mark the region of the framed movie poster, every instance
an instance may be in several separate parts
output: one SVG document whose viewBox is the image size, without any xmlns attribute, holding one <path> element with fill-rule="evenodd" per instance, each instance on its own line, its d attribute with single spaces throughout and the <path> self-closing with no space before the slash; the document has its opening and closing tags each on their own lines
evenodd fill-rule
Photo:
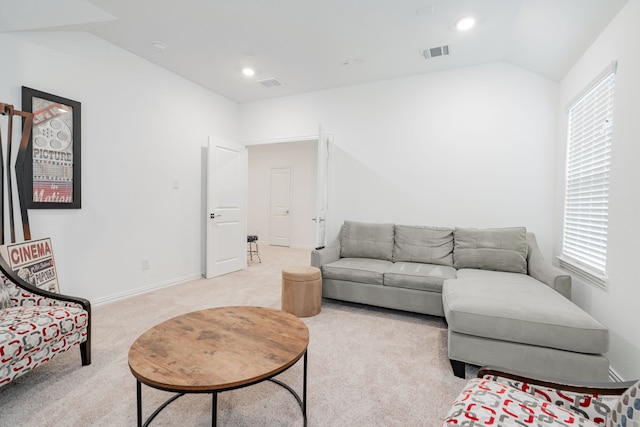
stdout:
<svg viewBox="0 0 640 427">
<path fill-rule="evenodd" d="M 57 273 L 55 266 L 51 241 L 48 237 L 44 239 L 35 240 L 19 243 L 14 243 L 0 246 L 0 255 L 3 256 L 10 266 L 23 280 L 32 285 L 50 292 L 59 293 L 59 287 Z"/>
<path fill-rule="evenodd" d="M 28 209 L 81 209 L 81 104 L 75 101 L 22 86 L 22 110 L 34 113 L 33 126 L 27 149 L 24 168 L 25 196 Z"/>
</svg>

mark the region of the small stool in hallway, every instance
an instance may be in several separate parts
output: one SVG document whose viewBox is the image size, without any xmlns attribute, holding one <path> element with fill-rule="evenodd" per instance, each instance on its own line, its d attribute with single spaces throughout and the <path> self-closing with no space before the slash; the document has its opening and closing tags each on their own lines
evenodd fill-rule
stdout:
<svg viewBox="0 0 640 427">
<path fill-rule="evenodd" d="M 259 254 L 258 243 L 258 236 L 256 235 L 248 235 L 247 238 L 247 242 L 249 246 L 249 250 L 247 251 L 250 257 L 251 262 L 253 259 L 253 254 L 256 254 L 260 263 L 261 263 L 261 259 Z M 256 245 L 254 250 L 252 245 Z"/>
<path fill-rule="evenodd" d="M 308 317 L 316 315 L 321 311 L 322 295 L 322 282 L 321 273 L 318 268 L 310 266 L 291 266 L 283 268 L 282 273 L 282 311 L 290 313 L 298 317 Z"/>
</svg>

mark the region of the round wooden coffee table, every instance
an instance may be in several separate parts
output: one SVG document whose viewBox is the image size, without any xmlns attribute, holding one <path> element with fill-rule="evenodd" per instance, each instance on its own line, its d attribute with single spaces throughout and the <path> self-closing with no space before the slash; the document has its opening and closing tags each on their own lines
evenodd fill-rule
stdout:
<svg viewBox="0 0 640 427">
<path fill-rule="evenodd" d="M 301 408 L 305 427 L 307 422 L 306 413 L 307 352 L 309 332 L 305 324 L 295 316 L 281 311 L 262 307 L 246 307 L 240 306 L 208 309 L 185 314 L 163 322 L 142 334 L 131 346 L 128 356 L 129 366 L 137 381 L 137 412 L 138 426 L 142 426 L 142 383 L 154 388 L 177 393 L 160 406 L 143 424 L 148 425 L 163 408 L 186 393 L 212 393 L 212 426 L 217 424 L 217 393 L 244 387 L 268 380 L 285 388 L 295 397 Z M 304 362 L 302 398 L 289 386 L 273 378 L 293 365 L 303 356 Z"/>
</svg>

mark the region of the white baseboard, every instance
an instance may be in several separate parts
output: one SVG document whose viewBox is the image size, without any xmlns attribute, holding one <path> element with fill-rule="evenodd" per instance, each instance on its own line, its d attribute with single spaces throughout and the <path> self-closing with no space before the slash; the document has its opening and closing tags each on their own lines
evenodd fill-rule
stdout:
<svg viewBox="0 0 640 427">
<path fill-rule="evenodd" d="M 311 250 L 315 249 L 315 247 L 306 245 L 298 244 L 291 244 L 287 247 L 294 249 L 298 249 Z M 263 241 L 258 241 L 258 244 L 264 246 L 272 246 L 269 242 Z M 275 245 L 273 246 L 277 246 L 279 245 Z"/>
<path fill-rule="evenodd" d="M 199 273 L 188 276 L 146 286 L 117 294 L 95 299 L 91 301 L 92 306 L 98 306 L 129 298 L 138 295 L 147 293 L 159 289 L 183 283 L 204 277 L 202 273 Z"/>
</svg>

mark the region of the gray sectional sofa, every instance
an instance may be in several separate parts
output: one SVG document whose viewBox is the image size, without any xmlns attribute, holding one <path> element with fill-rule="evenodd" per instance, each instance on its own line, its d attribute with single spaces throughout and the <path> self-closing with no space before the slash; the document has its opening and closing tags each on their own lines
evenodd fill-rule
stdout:
<svg viewBox="0 0 640 427">
<path fill-rule="evenodd" d="M 608 351 L 609 337 L 607 328 L 571 302 L 571 277 L 560 270 L 546 263 L 536 243 L 535 236 L 523 227 L 492 229 L 449 228 L 387 224 L 373 224 L 345 221 L 337 241 L 323 249 L 312 251 L 310 264 L 321 269 L 323 280 L 323 297 L 437 316 L 445 317 L 448 325 L 448 344 L 449 358 L 455 374 L 464 378 L 465 364 L 499 366 L 538 375 L 553 376 L 565 380 L 608 381 L 609 362 L 604 354 Z"/>
</svg>

